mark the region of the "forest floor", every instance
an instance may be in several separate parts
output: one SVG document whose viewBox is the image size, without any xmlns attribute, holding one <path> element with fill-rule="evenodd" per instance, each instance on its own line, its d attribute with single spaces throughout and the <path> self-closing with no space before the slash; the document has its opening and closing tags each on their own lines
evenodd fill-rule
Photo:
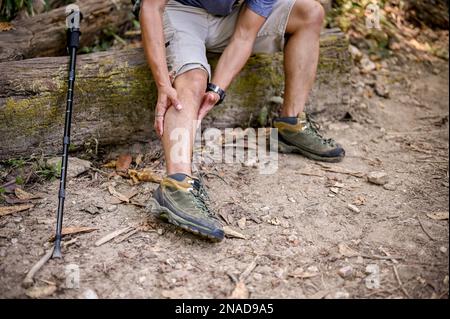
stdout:
<svg viewBox="0 0 450 319">
<path fill-rule="evenodd" d="M 0 298 L 43 297 L 66 298 L 228 298 L 233 292 L 236 297 L 264 298 L 448 298 L 448 257 L 449 239 L 448 216 L 449 207 L 448 144 L 449 83 L 447 62 L 439 60 L 430 64 L 389 64 L 386 82 L 390 92 L 389 98 L 384 98 L 372 93 L 370 77 L 357 75 L 353 83 L 361 91 L 352 110 L 352 121 L 334 122 L 319 117 L 325 135 L 333 137 L 346 147 L 347 156 L 342 163 L 322 165 L 297 155 L 280 155 L 279 168 L 274 175 L 260 175 L 258 169 L 237 164 L 233 165 L 219 164 L 204 169 L 211 173 L 204 178 L 216 210 L 227 225 L 245 236 L 245 239 L 229 238 L 220 243 L 211 243 L 179 230 L 155 218 L 142 207 L 158 186 L 154 183 L 130 184 L 130 180 L 119 176 L 109 178 L 94 168 L 70 180 L 67 189 L 65 227 L 94 227 L 94 231 L 64 237 L 63 259 L 50 259 L 36 275 L 31 288 L 22 283 L 28 271 L 53 246 L 49 239 L 54 231 L 58 181 L 39 183 L 25 190 L 30 193 L 42 195 L 29 210 L 0 217 Z M 134 146 L 125 151 L 145 154 L 142 165 L 163 171 L 163 159 L 158 144 Z M 373 171 L 386 172 L 388 184 L 378 185 L 368 182 L 366 175 Z M 108 190 L 112 187 L 121 194 L 134 194 L 133 204 L 121 203 Z M 68 270 L 79 268 L 79 287 L 66 280 Z M 106 235 L 125 228 L 123 234 L 101 245 L 94 244 Z M 105 156 L 103 162 L 116 157 L 120 149 Z M 235 286 L 240 275 L 243 283 Z"/>
</svg>

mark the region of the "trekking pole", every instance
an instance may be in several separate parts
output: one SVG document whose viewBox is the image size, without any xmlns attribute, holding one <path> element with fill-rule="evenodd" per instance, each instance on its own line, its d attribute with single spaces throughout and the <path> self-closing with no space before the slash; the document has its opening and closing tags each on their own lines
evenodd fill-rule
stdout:
<svg viewBox="0 0 450 319">
<path fill-rule="evenodd" d="M 72 113 L 74 84 L 75 80 L 76 52 L 79 46 L 80 28 L 81 14 L 78 6 L 72 4 L 66 7 L 67 42 L 67 48 L 70 56 L 68 82 L 67 102 L 66 107 L 65 122 L 63 144 L 63 152 L 61 165 L 59 194 L 58 195 L 59 200 L 58 205 L 55 244 L 52 258 L 61 258 L 61 243 L 63 218 L 65 195 L 66 182 L 70 141 L 70 134 Z"/>
</svg>

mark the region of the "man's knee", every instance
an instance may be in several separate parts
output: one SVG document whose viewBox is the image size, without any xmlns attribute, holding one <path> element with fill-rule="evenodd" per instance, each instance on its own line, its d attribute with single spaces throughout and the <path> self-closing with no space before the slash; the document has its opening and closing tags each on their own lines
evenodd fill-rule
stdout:
<svg viewBox="0 0 450 319">
<path fill-rule="evenodd" d="M 293 8 L 292 13 L 297 22 L 298 29 L 307 27 L 312 28 L 319 30 L 322 28 L 325 17 L 325 11 L 322 5 L 318 2 L 314 0 L 297 0 Z"/>
<path fill-rule="evenodd" d="M 206 89 L 208 75 L 204 70 L 200 69 L 193 69 L 182 74 L 177 77 L 174 84 L 179 96 L 184 96 L 182 95 L 188 96 L 191 98 L 196 98 L 201 99 Z"/>
</svg>

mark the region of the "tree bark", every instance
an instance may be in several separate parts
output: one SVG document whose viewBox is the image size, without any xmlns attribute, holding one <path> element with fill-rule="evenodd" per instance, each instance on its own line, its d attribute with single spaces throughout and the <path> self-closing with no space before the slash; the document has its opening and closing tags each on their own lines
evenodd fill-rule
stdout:
<svg viewBox="0 0 450 319">
<path fill-rule="evenodd" d="M 76 147 L 90 141 L 103 145 L 128 143 L 156 138 L 153 129 L 153 113 L 157 92 L 142 49 L 111 51 L 78 56 L 71 143 Z M 30 155 L 37 152 L 48 154 L 57 154 L 61 148 L 66 99 L 67 57 L 38 58 L 14 62 L 0 63 L 0 147 L 0 159 Z M 204 121 L 204 127 L 240 127 L 268 125 L 280 106 L 270 101 L 273 96 L 282 96 L 284 81 L 282 53 L 273 55 L 259 55 L 252 57 L 228 91 L 228 96 L 224 104 L 213 110 Z M 321 55 L 316 85 L 311 96 L 312 102 L 308 107 L 311 112 L 322 112 L 329 117 L 341 117 L 347 110 L 347 98 L 349 91 L 348 78 L 351 61 L 348 56 L 348 43 L 343 34 L 335 30 L 328 30 L 323 33 L 321 40 Z M 213 67 L 217 61 L 217 57 L 209 59 Z"/>
<path fill-rule="evenodd" d="M 12 22 L 14 29 L 0 33 L 0 62 L 25 59 L 35 57 L 39 57 L 61 55 L 65 53 L 66 42 L 65 19 L 65 7 L 61 7 L 51 11 L 33 16 L 29 18 L 16 20 Z M 112 27 L 118 27 L 129 21 L 131 8 L 129 0 L 106 1 L 90 0 L 81 0 L 76 2 L 80 7 L 83 17 L 81 25 L 82 34 L 81 39 L 81 46 L 87 46 L 93 44 L 98 36 L 105 28 Z"/>
</svg>

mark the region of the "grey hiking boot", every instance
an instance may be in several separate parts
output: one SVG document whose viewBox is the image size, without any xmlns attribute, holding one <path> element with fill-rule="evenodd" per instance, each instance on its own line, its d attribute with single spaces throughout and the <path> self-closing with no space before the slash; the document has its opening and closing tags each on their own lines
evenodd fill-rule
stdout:
<svg viewBox="0 0 450 319">
<path fill-rule="evenodd" d="M 298 118 L 292 117 L 274 119 L 273 126 L 278 129 L 278 134 L 276 130 L 272 130 L 271 139 L 278 138 L 278 142 L 279 152 L 284 153 L 298 153 L 315 160 L 329 162 L 340 162 L 345 156 L 345 150 L 332 139 L 325 139 L 319 132 L 319 125 L 306 114 L 305 113 L 301 113 Z"/>
<path fill-rule="evenodd" d="M 183 174 L 176 174 L 163 179 L 159 187 L 155 192 L 153 198 L 148 206 L 150 211 L 157 214 L 162 218 L 175 225 L 195 234 L 208 238 L 214 241 L 221 241 L 224 237 L 224 233 L 222 224 L 208 206 L 209 198 L 203 185 L 199 180 Z"/>
</svg>

